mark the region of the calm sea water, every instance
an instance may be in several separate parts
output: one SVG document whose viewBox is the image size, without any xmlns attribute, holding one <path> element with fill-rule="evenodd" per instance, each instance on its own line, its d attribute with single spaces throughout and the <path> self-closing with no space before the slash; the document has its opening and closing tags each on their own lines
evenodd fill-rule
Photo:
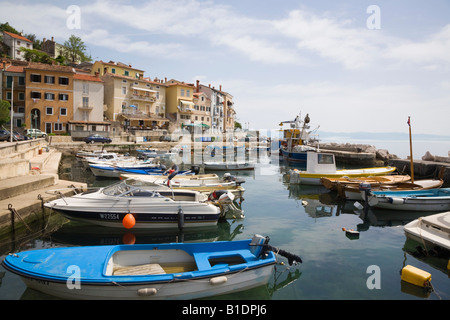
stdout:
<svg viewBox="0 0 450 320">
<path fill-rule="evenodd" d="M 246 179 L 244 199 L 242 203 L 246 219 L 222 221 L 216 229 L 199 232 L 156 232 L 112 231 L 106 228 L 83 225 L 72 222 L 60 224 L 61 219 L 54 216 L 47 233 L 20 239 L 7 244 L 14 252 L 52 246 L 95 245 L 121 244 L 131 237 L 138 243 L 185 241 L 207 241 L 247 239 L 256 233 L 269 236 L 271 245 L 299 255 L 304 263 L 293 266 L 279 265 L 267 286 L 217 297 L 209 299 L 247 300 L 407 300 L 411 299 L 450 300 L 450 279 L 446 268 L 448 259 L 416 256 L 416 248 L 419 244 L 406 239 L 402 226 L 421 215 L 420 213 L 404 212 L 370 211 L 366 214 L 356 209 L 352 202 L 342 202 L 337 200 L 336 194 L 318 186 L 291 186 L 285 182 L 290 166 L 274 157 L 260 157 L 255 172 L 233 172 Z M 25 287 L 19 277 L 1 268 L 0 300 L 36 299 L 54 299 Z M 86 182 L 91 186 L 101 186 L 115 182 L 115 180 L 97 179 L 74 158 L 64 164 L 61 177 L 69 180 Z M 436 291 L 429 293 L 401 281 L 400 270 L 407 265 L 412 265 L 432 274 L 432 285 Z M 341 228 L 354 229 L 360 232 L 358 239 L 349 239 Z M 280 261 L 287 263 L 286 259 L 280 257 Z M 33 228 L 42 228 L 42 224 Z"/>
</svg>

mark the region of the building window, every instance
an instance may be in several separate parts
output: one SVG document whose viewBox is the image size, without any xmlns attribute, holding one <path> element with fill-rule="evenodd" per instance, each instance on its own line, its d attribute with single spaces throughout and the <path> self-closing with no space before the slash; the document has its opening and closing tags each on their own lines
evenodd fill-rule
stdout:
<svg viewBox="0 0 450 320">
<path fill-rule="evenodd" d="M 41 75 L 39 74 L 31 74 L 30 76 L 30 80 L 31 82 L 40 83 L 41 81 Z"/>
<path fill-rule="evenodd" d="M 6 100 L 11 100 L 12 95 L 11 92 L 6 92 Z"/>
<path fill-rule="evenodd" d="M 114 74 L 115 74 L 115 70 L 116 72 L 115 68 L 111 68 L 111 73 Z"/>
<path fill-rule="evenodd" d="M 184 89 L 180 89 L 180 95 L 183 96 L 184 96 Z"/>
<path fill-rule="evenodd" d="M 63 123 L 54 123 L 54 131 L 64 131 L 64 127 Z"/>
<path fill-rule="evenodd" d="M 13 78 L 13 76 L 7 76 L 6 79 L 6 88 L 12 88 Z"/>
<path fill-rule="evenodd" d="M 123 78 L 122 83 L 127 83 L 127 80 L 124 79 Z"/>
<path fill-rule="evenodd" d="M 55 94 L 53 93 L 45 93 L 45 98 L 46 100 L 50 100 L 50 101 L 54 100 Z"/>
<path fill-rule="evenodd" d="M 82 97 L 82 103 L 83 107 L 88 107 L 89 105 L 89 97 Z"/>
<path fill-rule="evenodd" d="M 45 107 L 46 113 L 46 115 L 53 115 L 53 107 Z"/>
<path fill-rule="evenodd" d="M 54 84 L 55 82 L 55 77 L 53 76 L 45 76 L 44 78 L 44 82 L 47 84 Z"/>
<path fill-rule="evenodd" d="M 62 85 L 69 85 L 69 78 L 67 77 L 59 77 L 59 84 Z"/>
<path fill-rule="evenodd" d="M 125 70 L 124 72 L 124 76 L 129 76 L 129 71 Z"/>
<path fill-rule="evenodd" d="M 25 93 L 21 92 L 19 92 L 18 97 L 19 102 L 20 101 L 24 101 L 25 99 Z"/>
<path fill-rule="evenodd" d="M 25 77 L 23 76 L 19 76 L 18 79 L 18 84 L 21 85 L 25 85 Z"/>
<path fill-rule="evenodd" d="M 60 108 L 60 115 L 63 116 L 67 116 L 67 108 Z"/>
<path fill-rule="evenodd" d="M 40 92 L 36 92 L 32 91 L 31 94 L 31 98 L 34 99 L 39 99 L 41 98 L 41 94 Z"/>
<path fill-rule="evenodd" d="M 69 95 L 67 94 L 61 94 L 60 92 L 59 97 L 59 101 L 68 101 L 69 97 Z"/>
<path fill-rule="evenodd" d="M 190 91 L 188 88 L 186 91 L 186 96 L 189 97 L 190 97 Z"/>
<path fill-rule="evenodd" d="M 122 87 L 122 94 L 125 95 L 126 95 L 127 91 L 127 88 L 126 87 Z"/>
<path fill-rule="evenodd" d="M 83 83 L 83 94 L 89 94 L 89 83 Z"/>
</svg>

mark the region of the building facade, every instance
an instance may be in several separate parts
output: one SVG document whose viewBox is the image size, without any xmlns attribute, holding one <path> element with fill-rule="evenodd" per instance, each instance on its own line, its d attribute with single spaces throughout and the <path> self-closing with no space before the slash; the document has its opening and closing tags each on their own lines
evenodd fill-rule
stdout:
<svg viewBox="0 0 450 320">
<path fill-rule="evenodd" d="M 115 74 L 107 73 L 101 77 L 104 82 L 104 91 L 105 103 L 107 107 L 105 114 L 107 119 L 111 121 L 118 121 L 125 129 L 130 128 L 152 129 L 156 128 L 167 127 L 169 120 L 165 118 L 166 106 L 166 87 L 161 81 L 153 81 L 147 78 L 136 78 Z"/>
<path fill-rule="evenodd" d="M 108 73 L 114 75 L 130 77 L 136 79 L 143 78 L 144 74 L 144 71 L 139 69 L 134 68 L 130 65 L 125 64 L 120 62 L 108 61 L 110 62 L 105 62 L 101 61 L 95 61 L 91 69 L 91 74 L 94 75 L 99 72 L 100 77 Z"/>
<path fill-rule="evenodd" d="M 73 86 L 75 70 L 72 67 L 34 63 L 30 63 L 25 69 L 25 120 L 26 128 L 36 128 L 47 133 L 63 134 L 68 132 L 68 122 L 73 119 Z"/>
<path fill-rule="evenodd" d="M 10 65 L 7 67 L 5 67 L 1 74 L 2 79 L 0 82 L 2 89 L 0 99 L 4 100 L 9 101 L 13 108 L 13 126 L 21 128 L 25 121 L 25 75 L 24 66 Z"/>
<path fill-rule="evenodd" d="M 86 73 L 75 73 L 73 77 L 74 78 L 73 91 L 73 118 L 69 120 L 69 130 L 72 136 L 76 138 L 81 138 L 93 133 L 105 133 L 109 131 L 110 123 L 105 121 L 104 120 L 104 112 L 106 108 L 104 101 L 104 85 L 98 74 L 94 76 Z"/>
<path fill-rule="evenodd" d="M 26 38 L 21 35 L 19 35 L 5 31 L 3 31 L 3 43 L 7 46 L 9 47 L 9 55 L 11 59 L 20 60 L 24 61 L 25 60 L 24 56 L 25 54 L 26 53 L 21 50 L 21 48 L 29 49 L 33 49 L 33 42 L 30 40 Z"/>
</svg>

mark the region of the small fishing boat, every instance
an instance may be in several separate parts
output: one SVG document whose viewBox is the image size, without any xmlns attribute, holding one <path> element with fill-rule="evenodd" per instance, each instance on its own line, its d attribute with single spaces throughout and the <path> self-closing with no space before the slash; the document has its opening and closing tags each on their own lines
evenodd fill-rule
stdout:
<svg viewBox="0 0 450 320">
<path fill-rule="evenodd" d="M 69 197 L 64 197 L 45 203 L 44 206 L 60 213 L 69 219 L 76 220 L 108 227 L 123 228 L 128 220 L 134 221 L 131 227 L 139 229 L 144 228 L 179 228 L 206 227 L 215 226 L 221 215 L 220 208 L 208 200 L 207 196 L 197 191 L 181 189 L 177 190 L 172 190 L 166 187 L 157 186 L 153 184 L 149 185 L 142 181 L 129 179 L 97 190 L 91 190 Z"/>
<path fill-rule="evenodd" d="M 290 264 L 302 263 L 301 258 L 291 253 L 270 246 L 268 237 L 255 235 L 252 239 L 229 241 L 190 243 L 142 244 L 129 245 L 64 247 L 27 251 L 9 254 L 2 262 L 2 266 L 7 270 L 20 276 L 28 287 L 53 296 L 66 299 L 122 299 L 195 299 L 244 290 L 267 284 L 271 276 L 279 254 L 287 258 Z"/>
<path fill-rule="evenodd" d="M 165 176 L 151 175 L 121 174 L 121 178 L 140 180 L 157 185 L 168 186 L 175 189 L 183 189 L 196 190 L 205 193 L 209 193 L 216 190 L 228 190 L 232 192 L 236 191 L 242 193 L 245 189 L 240 185 L 246 181 L 238 178 L 227 173 L 225 173 L 222 179 L 215 174 L 195 175 L 183 175 L 179 176 L 177 175 L 171 178 Z"/>
<path fill-rule="evenodd" d="M 215 171 L 226 171 L 247 170 L 254 170 L 255 166 L 255 163 L 251 162 L 224 162 L 216 161 L 218 162 L 209 161 L 205 161 L 207 162 L 203 162 L 205 171 L 206 170 Z"/>
<path fill-rule="evenodd" d="M 395 171 L 396 167 L 380 167 L 356 169 L 348 169 L 336 170 L 336 164 L 334 155 L 330 153 L 326 153 L 310 151 L 307 154 L 306 170 L 297 170 L 299 169 L 290 170 L 289 177 L 289 183 L 294 184 L 322 185 L 321 178 L 326 178 L 333 179 L 343 177 L 353 178 L 356 177 L 382 176 L 387 175 Z"/>
<path fill-rule="evenodd" d="M 372 207 L 395 210 L 420 211 L 445 211 L 450 210 L 450 188 L 443 188 L 419 190 L 397 191 L 371 191 L 370 188 L 362 188 L 361 193 L 363 198 L 367 197 L 368 205 Z"/>
<path fill-rule="evenodd" d="M 422 180 L 417 180 L 414 182 L 409 181 L 390 184 L 370 184 L 371 190 L 376 191 L 404 191 L 423 190 L 439 188 L 443 185 L 443 179 L 424 179 Z M 351 200 L 364 200 L 361 195 L 360 187 L 356 185 L 346 185 L 343 187 L 344 191 L 344 198 Z"/>
<path fill-rule="evenodd" d="M 438 246 L 447 250 L 450 250 L 450 211 L 445 212 L 422 217 L 412 221 L 404 226 L 404 230 L 407 237 L 425 245 L 431 248 Z"/>
<path fill-rule="evenodd" d="M 303 169 L 306 164 L 308 152 L 318 150 L 314 147 L 307 144 L 312 131 L 307 131 L 311 128 L 309 124 L 310 120 L 308 113 L 302 121 L 300 114 L 292 121 L 283 121 L 279 124 L 281 128 L 284 124 L 289 124 L 289 128 L 279 130 L 283 132 L 283 136 L 281 140 L 280 153 L 284 160 L 295 163 Z"/>
</svg>

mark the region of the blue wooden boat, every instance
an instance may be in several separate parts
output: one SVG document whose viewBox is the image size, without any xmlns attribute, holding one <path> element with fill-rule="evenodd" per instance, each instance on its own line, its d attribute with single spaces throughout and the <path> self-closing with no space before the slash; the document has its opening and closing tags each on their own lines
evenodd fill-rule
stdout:
<svg viewBox="0 0 450 320">
<path fill-rule="evenodd" d="M 3 260 L 2 265 L 5 269 L 20 276 L 28 287 L 58 297 L 68 299 L 194 299 L 243 290 L 262 285 L 267 283 L 277 260 L 276 253 L 287 257 L 290 264 L 301 262 L 300 257 L 268 245 L 269 238 L 256 235 L 251 239 L 243 240 L 194 243 L 178 243 L 102 246 L 62 247 L 28 251 L 10 254 Z"/>
</svg>

